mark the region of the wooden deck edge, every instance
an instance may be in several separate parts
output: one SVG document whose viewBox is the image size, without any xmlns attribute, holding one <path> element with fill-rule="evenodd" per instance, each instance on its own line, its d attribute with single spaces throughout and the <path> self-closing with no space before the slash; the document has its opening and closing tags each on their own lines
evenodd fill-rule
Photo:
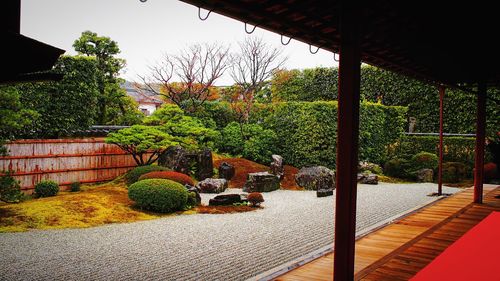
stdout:
<svg viewBox="0 0 500 281">
<path fill-rule="evenodd" d="M 333 253 L 333 242 L 332 245 L 324 246 L 319 249 L 288 262 L 280 265 L 248 279 L 245 281 L 266 281 L 273 280 L 295 269 L 331 253 Z M 449 196 L 441 196 L 436 199 L 430 200 L 407 211 L 400 213 L 373 225 L 359 231 L 356 235 L 356 241 L 391 224 L 401 220 L 423 209 L 433 205 L 448 197 Z M 464 192 L 466 189 L 459 191 L 451 196 Z"/>
</svg>

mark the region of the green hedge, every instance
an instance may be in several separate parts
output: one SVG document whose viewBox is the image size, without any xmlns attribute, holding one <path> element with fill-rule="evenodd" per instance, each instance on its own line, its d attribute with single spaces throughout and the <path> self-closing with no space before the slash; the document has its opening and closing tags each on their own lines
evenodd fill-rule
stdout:
<svg viewBox="0 0 500 281">
<path fill-rule="evenodd" d="M 182 184 L 166 179 L 144 179 L 146 180 L 139 181 L 131 185 L 128 190 L 128 195 L 131 200 L 135 201 L 136 205 L 142 209 L 156 212 L 167 213 L 182 210 L 187 207 L 188 197 L 188 191 Z"/>
<path fill-rule="evenodd" d="M 423 151 L 439 155 L 438 147 L 439 141 L 439 136 L 405 136 L 389 147 L 389 158 L 398 158 L 409 159 L 414 155 L 422 151 Z M 474 159 L 475 137 L 445 137 L 444 139 L 443 162 L 459 162 L 465 164 L 468 168 L 470 172 L 474 165 Z M 486 150 L 486 163 L 492 157 Z"/>
</svg>

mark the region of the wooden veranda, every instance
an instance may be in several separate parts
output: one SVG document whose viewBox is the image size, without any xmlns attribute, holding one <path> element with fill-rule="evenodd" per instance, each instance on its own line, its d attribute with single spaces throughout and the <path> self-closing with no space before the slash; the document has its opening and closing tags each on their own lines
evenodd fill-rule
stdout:
<svg viewBox="0 0 500 281">
<path fill-rule="evenodd" d="M 367 235 L 356 241 L 355 262 L 355 280 L 408 280 L 433 260 L 438 255 L 470 229 L 476 225 L 493 211 L 500 211 L 500 199 L 494 197 L 500 195 L 500 188 L 490 185 L 485 187 L 485 193 L 484 204 L 471 203 L 473 198 L 473 189 L 469 188 L 452 196 L 436 202 L 396 222 Z M 277 281 L 287 281 L 310 280 L 324 281 L 333 280 L 333 266 L 334 254 L 329 254 L 293 270 L 275 279 Z"/>
</svg>

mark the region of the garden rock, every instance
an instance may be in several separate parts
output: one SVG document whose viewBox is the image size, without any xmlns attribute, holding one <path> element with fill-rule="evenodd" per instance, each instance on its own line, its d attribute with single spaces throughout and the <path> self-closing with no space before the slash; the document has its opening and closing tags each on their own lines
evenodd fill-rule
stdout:
<svg viewBox="0 0 500 281">
<path fill-rule="evenodd" d="M 228 187 L 228 183 L 226 179 L 217 179 L 209 178 L 199 182 L 196 186 L 200 191 L 202 193 L 219 193 L 225 191 Z"/>
<path fill-rule="evenodd" d="M 201 204 L 201 200 L 200 191 L 197 187 L 186 184 L 184 187 L 186 188 L 188 192 L 194 192 L 196 195 L 196 199 L 197 205 Z"/>
<path fill-rule="evenodd" d="M 218 195 L 213 198 L 209 200 L 209 205 L 212 206 L 231 205 L 232 205 L 236 203 L 243 203 L 244 201 L 240 194 L 226 194 L 222 195 Z"/>
<path fill-rule="evenodd" d="M 299 170 L 295 177 L 296 183 L 301 187 L 307 190 L 335 190 L 335 172 L 323 166 L 315 166 L 313 167 L 309 167 L 303 168 Z"/>
<path fill-rule="evenodd" d="M 187 150 L 184 149 L 180 146 L 174 146 L 168 148 L 165 153 L 164 153 L 159 157 L 158 162 L 159 165 L 169 168 L 177 172 L 183 173 L 189 175 L 190 173 L 190 168 L 193 156 L 189 154 Z"/>
<path fill-rule="evenodd" d="M 196 178 L 199 180 L 203 180 L 207 178 L 211 178 L 213 175 L 213 165 L 212 154 L 211 150 L 207 149 L 206 149 L 202 151 L 197 155 L 197 169 Z"/>
<path fill-rule="evenodd" d="M 257 173 L 249 173 L 247 176 L 247 180 L 242 190 L 249 193 L 254 192 L 268 192 L 276 190 L 280 188 L 280 181 L 278 177 L 270 173 L 266 172 L 259 172 Z"/>
<path fill-rule="evenodd" d="M 218 169 L 219 173 L 219 178 L 223 178 L 227 180 L 229 180 L 233 178 L 235 174 L 235 170 L 234 166 L 226 162 L 223 162 L 219 167 Z"/>
<path fill-rule="evenodd" d="M 318 189 L 316 193 L 317 195 L 317 197 L 323 197 L 332 196 L 333 194 L 333 189 Z"/>
<path fill-rule="evenodd" d="M 363 172 L 368 171 L 375 174 L 382 174 L 382 168 L 378 165 L 377 164 L 364 161 L 360 161 L 358 165 L 358 171 L 362 173 Z"/>
<path fill-rule="evenodd" d="M 416 174 L 417 176 L 417 180 L 420 182 L 433 182 L 433 170 L 431 169 L 420 169 L 422 170 L 418 170 Z"/>
<path fill-rule="evenodd" d="M 357 181 L 362 184 L 378 185 L 378 175 L 369 173 L 358 173 L 357 177 Z"/>
<path fill-rule="evenodd" d="M 279 155 L 272 155 L 272 161 L 270 167 L 272 175 L 273 174 L 277 176 L 280 180 L 283 179 L 284 175 L 283 159 L 284 158 Z"/>
</svg>

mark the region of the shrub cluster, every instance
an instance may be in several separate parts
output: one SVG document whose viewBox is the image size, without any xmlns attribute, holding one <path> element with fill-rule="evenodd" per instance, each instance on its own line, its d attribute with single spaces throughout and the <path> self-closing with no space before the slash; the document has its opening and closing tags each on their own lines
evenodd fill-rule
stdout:
<svg viewBox="0 0 500 281">
<path fill-rule="evenodd" d="M 81 183 L 79 182 L 74 182 L 70 184 L 70 191 L 73 192 L 79 192 L 81 189 Z"/>
<path fill-rule="evenodd" d="M 49 197 L 57 195 L 59 191 L 59 187 L 58 183 L 55 182 L 50 180 L 45 180 L 41 181 L 35 185 L 35 194 L 39 197 Z"/>
<path fill-rule="evenodd" d="M 173 171 L 153 171 L 155 172 L 150 172 L 146 174 L 144 174 L 139 177 L 139 181 L 141 181 L 145 179 L 166 179 L 174 181 L 179 183 L 183 185 L 187 184 L 192 186 L 195 184 L 193 179 L 187 175 L 185 174 Z"/>
<path fill-rule="evenodd" d="M 2 201 L 10 203 L 16 203 L 20 201 L 22 199 L 23 195 L 20 188 L 19 182 L 12 177 L 10 173 L 6 173 L 8 174 L 1 175 L 0 178 L 0 201 Z"/>
<path fill-rule="evenodd" d="M 459 182 L 463 180 L 467 177 L 468 172 L 467 168 L 463 163 L 457 162 L 445 162 L 447 163 L 443 163 L 442 169 L 442 178 L 443 182 L 451 183 L 455 183 Z"/>
<path fill-rule="evenodd" d="M 130 185 L 138 181 L 140 177 L 144 174 L 149 173 L 155 171 L 165 171 L 169 170 L 168 168 L 160 166 L 152 165 L 149 165 L 145 166 L 139 166 L 130 170 L 126 175 L 125 173 L 125 178 L 127 185 Z"/>
<path fill-rule="evenodd" d="M 128 190 L 128 195 L 131 200 L 135 201 L 136 205 L 142 209 L 156 212 L 167 213 L 182 210 L 187 207 L 188 197 L 188 192 L 184 186 L 179 183 L 165 179 L 144 179 L 146 180 L 139 181 L 131 185 Z"/>
</svg>

